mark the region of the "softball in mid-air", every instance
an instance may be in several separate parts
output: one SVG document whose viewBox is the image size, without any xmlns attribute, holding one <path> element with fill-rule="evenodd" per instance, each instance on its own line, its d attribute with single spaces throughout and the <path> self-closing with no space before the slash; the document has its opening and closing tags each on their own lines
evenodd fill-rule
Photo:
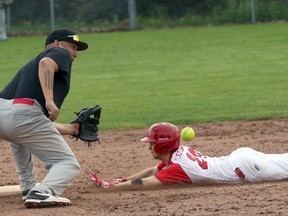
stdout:
<svg viewBox="0 0 288 216">
<path fill-rule="evenodd" d="M 194 138 L 195 134 L 195 131 L 190 127 L 185 127 L 181 130 L 180 135 L 181 139 L 185 141 L 190 141 Z"/>
</svg>

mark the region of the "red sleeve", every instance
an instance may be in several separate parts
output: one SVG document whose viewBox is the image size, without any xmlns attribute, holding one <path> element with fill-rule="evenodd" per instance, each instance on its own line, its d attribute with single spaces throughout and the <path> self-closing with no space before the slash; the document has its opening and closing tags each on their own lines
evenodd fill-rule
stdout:
<svg viewBox="0 0 288 216">
<path fill-rule="evenodd" d="M 179 164 L 170 164 L 167 168 L 161 167 L 164 165 L 165 167 L 164 163 L 160 163 L 158 166 L 158 168 L 159 172 L 155 174 L 155 177 L 160 180 L 163 184 L 167 184 L 184 183 L 190 183 L 192 182 L 188 176 L 184 171 Z"/>
<path fill-rule="evenodd" d="M 164 163 L 165 162 L 160 162 L 162 163 L 159 163 L 157 167 L 159 172 L 161 170 L 166 166 Z"/>
</svg>

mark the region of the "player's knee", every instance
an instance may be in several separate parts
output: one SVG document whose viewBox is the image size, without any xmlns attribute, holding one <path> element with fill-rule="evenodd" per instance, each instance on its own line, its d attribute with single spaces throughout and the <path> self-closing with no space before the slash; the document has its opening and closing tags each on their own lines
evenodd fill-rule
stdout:
<svg viewBox="0 0 288 216">
<path fill-rule="evenodd" d="M 65 164 L 67 170 L 69 170 L 69 174 L 71 177 L 72 178 L 73 178 L 80 174 L 81 168 L 81 167 L 77 160 L 76 159 L 72 161 L 69 161 L 69 162 Z"/>
<path fill-rule="evenodd" d="M 77 160 L 76 163 L 74 165 L 75 174 L 77 175 L 80 174 L 81 170 L 81 167 L 79 163 L 78 162 Z"/>
</svg>

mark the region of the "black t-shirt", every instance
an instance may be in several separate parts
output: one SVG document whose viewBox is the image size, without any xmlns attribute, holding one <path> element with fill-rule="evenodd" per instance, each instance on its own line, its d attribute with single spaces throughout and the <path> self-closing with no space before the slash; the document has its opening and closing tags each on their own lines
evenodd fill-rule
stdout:
<svg viewBox="0 0 288 216">
<path fill-rule="evenodd" d="M 41 53 L 21 68 L 10 82 L 0 93 L 0 98 L 8 99 L 21 98 L 27 98 L 36 99 L 42 106 L 44 110 L 44 113 L 47 117 L 48 115 L 45 104 L 45 100 L 42 89 L 40 83 L 38 73 L 39 62 L 43 57 L 48 57 L 54 60 L 58 64 L 59 71 L 55 73 L 54 78 L 54 87 L 53 91 L 55 103 L 59 110 L 63 102 L 69 91 L 70 87 L 71 68 L 72 62 L 69 52 L 64 49 L 60 48 L 52 48 L 47 50 L 46 50 Z"/>
</svg>

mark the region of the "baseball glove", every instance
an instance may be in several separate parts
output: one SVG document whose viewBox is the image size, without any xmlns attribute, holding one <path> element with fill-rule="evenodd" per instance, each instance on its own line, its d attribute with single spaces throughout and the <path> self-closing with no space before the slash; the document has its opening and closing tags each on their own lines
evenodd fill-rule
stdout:
<svg viewBox="0 0 288 216">
<path fill-rule="evenodd" d="M 77 116 L 75 120 L 71 122 L 71 124 L 75 123 L 79 123 L 79 134 L 77 135 L 72 135 L 71 138 L 75 138 L 77 140 L 79 139 L 83 141 L 88 144 L 88 147 L 91 147 L 91 142 L 93 142 L 98 141 L 100 145 L 100 143 L 98 135 L 98 130 L 99 120 L 101 115 L 101 111 L 102 107 L 100 105 L 96 105 L 96 106 L 89 108 L 85 108 L 75 113 Z"/>
</svg>

